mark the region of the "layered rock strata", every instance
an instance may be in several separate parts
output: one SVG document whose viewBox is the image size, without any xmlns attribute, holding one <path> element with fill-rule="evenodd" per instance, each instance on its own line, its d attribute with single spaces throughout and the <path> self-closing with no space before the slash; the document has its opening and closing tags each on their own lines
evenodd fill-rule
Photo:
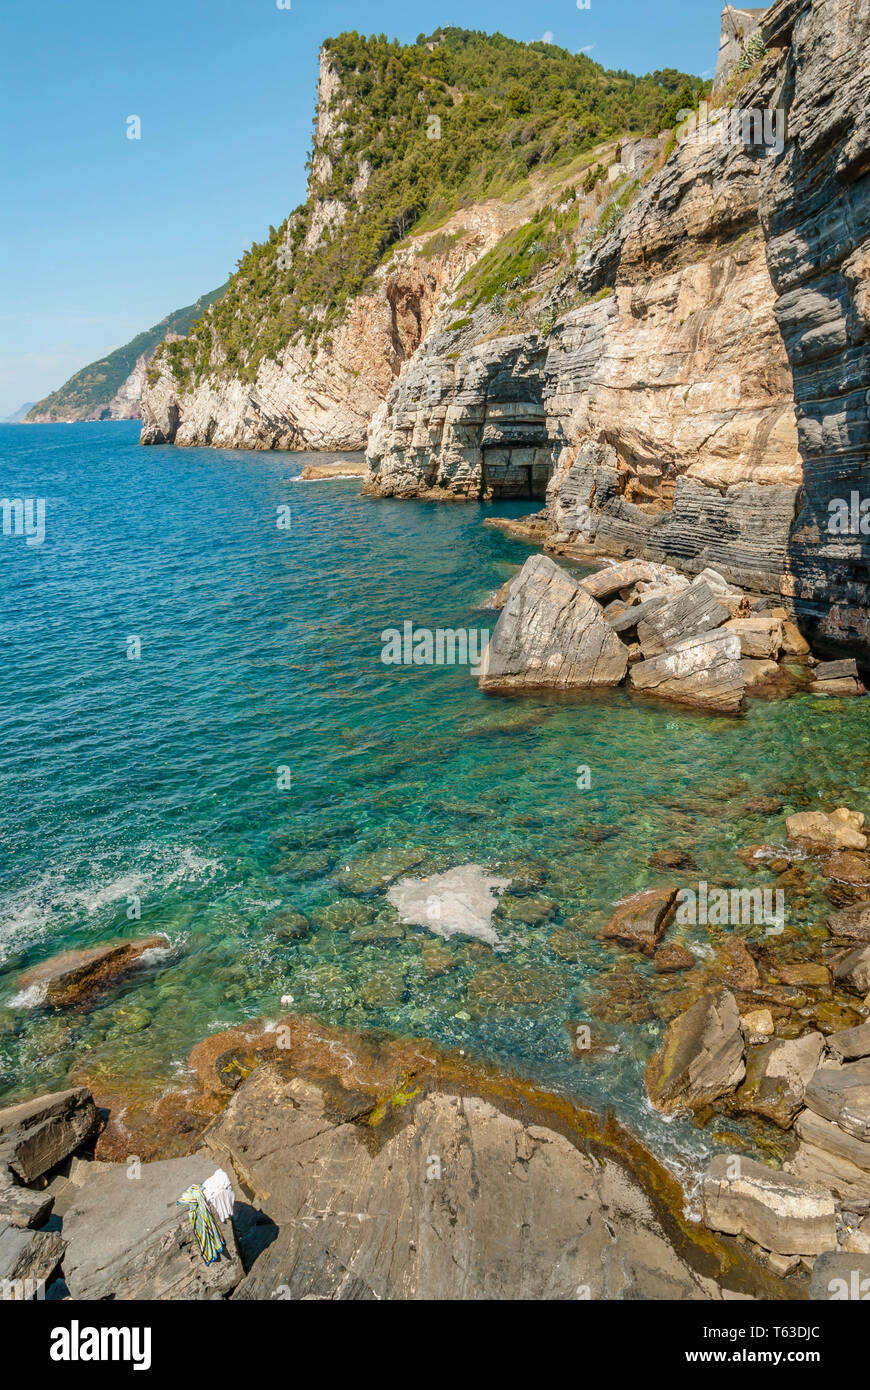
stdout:
<svg viewBox="0 0 870 1390">
<path fill-rule="evenodd" d="M 860 503 L 870 488 L 867 265 L 870 198 L 867 110 L 870 15 L 862 0 L 781 0 L 763 15 L 750 16 L 767 48 L 742 89 L 727 93 L 740 111 L 770 111 L 784 139 L 762 142 L 750 121 L 748 137 L 719 139 L 727 108 L 712 116 L 706 139 L 688 138 L 646 183 L 616 228 L 579 256 L 574 288 L 588 301 L 557 318 L 551 332 L 475 340 L 473 331 L 431 333 L 392 388 L 369 430 L 367 491 L 386 496 L 526 497 L 546 500 L 541 539 L 610 556 L 634 555 L 674 563 L 691 575 L 711 565 L 729 580 L 759 593 L 776 594 L 822 649 L 850 649 L 865 663 L 870 657 L 870 537 L 860 535 Z M 859 520 L 858 533 L 831 532 L 832 508 L 839 498 Z"/>
</svg>

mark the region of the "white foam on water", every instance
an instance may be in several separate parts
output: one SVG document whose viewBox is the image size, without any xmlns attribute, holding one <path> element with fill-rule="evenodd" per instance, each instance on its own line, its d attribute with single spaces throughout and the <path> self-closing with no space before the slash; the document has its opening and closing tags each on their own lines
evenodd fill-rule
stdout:
<svg viewBox="0 0 870 1390">
<path fill-rule="evenodd" d="M 63 932 L 74 924 L 75 916 L 85 910 L 90 917 L 133 895 L 143 899 L 153 892 L 159 892 L 180 883 L 209 883 L 224 867 L 219 860 L 201 853 L 192 846 L 170 846 L 145 844 L 138 853 L 133 850 L 123 856 L 128 860 L 138 860 L 147 867 L 118 871 L 116 863 L 109 869 L 96 855 L 92 862 L 92 881 L 84 887 L 71 881 L 75 870 L 49 869 L 25 887 L 17 889 L 0 900 L 0 967 L 12 956 L 37 944 L 48 936 Z"/>
<path fill-rule="evenodd" d="M 47 988 L 45 984 L 33 984 L 10 998 L 7 1002 L 7 1007 L 11 1009 L 26 1009 L 39 1007 L 45 999 Z"/>
<path fill-rule="evenodd" d="M 67 903 L 82 905 L 90 915 L 119 900 L 134 895 L 140 896 L 150 881 L 150 875 L 140 872 L 130 872 L 96 888 L 72 892 L 67 899 Z"/>
</svg>

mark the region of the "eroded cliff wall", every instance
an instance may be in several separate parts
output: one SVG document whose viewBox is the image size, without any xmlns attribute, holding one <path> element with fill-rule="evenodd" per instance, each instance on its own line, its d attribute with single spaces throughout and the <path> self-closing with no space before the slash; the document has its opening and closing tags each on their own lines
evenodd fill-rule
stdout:
<svg viewBox="0 0 870 1390">
<path fill-rule="evenodd" d="M 549 544 L 675 562 L 691 572 L 712 564 L 736 584 L 783 595 L 823 646 L 841 643 L 868 658 L 869 537 L 829 535 L 831 499 L 870 494 L 867 325 L 869 0 L 781 0 L 761 18 L 766 50 L 727 99 L 741 111 L 770 111 L 767 141 L 751 123 L 747 141 L 740 120 L 725 139 L 717 122 L 730 119 L 725 102 L 704 132 L 679 144 L 612 230 L 578 258 L 575 285 L 586 301 L 557 317 L 550 333 L 481 336 L 475 324 L 447 333 L 440 322 L 397 380 L 369 430 L 367 490 L 380 495 L 545 498 Z"/>
</svg>

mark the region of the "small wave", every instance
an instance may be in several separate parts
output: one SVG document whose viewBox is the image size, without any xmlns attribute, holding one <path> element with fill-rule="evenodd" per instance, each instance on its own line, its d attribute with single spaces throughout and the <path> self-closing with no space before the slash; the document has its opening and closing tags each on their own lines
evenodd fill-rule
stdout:
<svg viewBox="0 0 870 1390">
<path fill-rule="evenodd" d="M 82 906 L 91 914 L 121 899 L 140 894 L 147 884 L 149 876 L 140 872 L 131 872 L 95 889 L 87 889 L 69 894 L 68 903 Z"/>
<path fill-rule="evenodd" d="M 48 935 L 61 934 L 71 926 L 83 909 L 90 915 L 94 915 L 131 896 L 145 897 L 183 883 L 209 883 L 224 867 L 220 860 L 201 853 L 192 846 L 157 846 L 149 844 L 122 857 L 139 862 L 149 867 L 118 872 L 116 864 L 110 867 L 95 857 L 90 883 L 83 887 L 71 881 L 76 869 L 47 871 L 24 888 L 17 889 L 0 901 L 0 966 L 12 956 L 37 944 Z"/>
<path fill-rule="evenodd" d="M 23 1009 L 38 1008 L 44 1001 L 47 991 L 46 985 L 36 983 L 19 992 L 7 1001 L 7 1007 L 11 1009 Z"/>
</svg>

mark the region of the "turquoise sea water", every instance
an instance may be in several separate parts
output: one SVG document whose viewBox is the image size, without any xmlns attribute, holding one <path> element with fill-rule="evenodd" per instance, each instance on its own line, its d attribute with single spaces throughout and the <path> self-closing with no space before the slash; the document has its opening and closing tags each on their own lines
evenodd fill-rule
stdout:
<svg viewBox="0 0 870 1390">
<path fill-rule="evenodd" d="M 783 838 L 784 815 L 805 805 L 870 807 L 866 702 L 753 702 L 745 720 L 725 720 L 636 702 L 623 692 L 568 701 L 483 696 L 467 669 L 383 665 L 381 630 L 401 626 L 493 628 L 496 616 L 481 606 L 530 551 L 482 524 L 486 515 L 519 515 L 529 504 L 413 503 L 362 498 L 359 479 L 298 482 L 303 455 L 137 447 L 137 423 L 0 428 L 0 496 L 46 498 L 46 540 L 40 547 L 0 534 L 0 1096 L 59 1086 L 82 1051 L 111 1058 L 134 1075 L 176 1076 L 199 1037 L 253 1016 L 277 1017 L 281 995 L 328 1021 L 422 1036 L 501 1062 L 615 1112 L 671 1154 L 707 1144 L 704 1135 L 654 1118 L 642 1097 L 642 1067 L 661 1029 L 657 1021 L 595 1023 L 603 984 L 627 957 L 595 939 L 615 899 L 672 879 L 648 867 L 656 849 L 690 848 L 710 883 L 746 883 L 735 847 Z M 475 861 L 516 881 L 494 922 L 503 945 L 496 962 L 520 984 L 505 995 L 470 983 L 494 964 L 489 947 L 453 938 L 446 972 L 427 975 L 420 927 L 398 934 L 383 877 L 407 863 L 417 875 Z M 22 1000 L 16 981 L 23 970 L 65 947 L 165 931 L 172 948 L 87 1014 L 64 1018 Z M 574 1060 L 565 1022 L 589 1019 L 608 1049 L 595 1062 Z M 785 796 L 784 814 L 771 820 L 744 811 L 748 798 L 773 792 Z M 569 917 L 580 942 L 573 961 L 555 952 L 549 939 Z M 809 925 L 824 913 L 824 901 L 811 897 L 790 905 L 792 920 Z M 295 939 L 276 912 L 302 913 L 311 929 Z M 577 789 L 578 765 L 590 767 L 591 790 Z M 276 526 L 277 508 L 291 508 L 290 530 Z M 141 900 L 141 921 L 127 919 L 132 897 Z M 130 637 L 141 639 L 140 659 L 127 657 Z M 650 966 L 633 958 L 645 990 Z M 291 786 L 278 788 L 280 768 L 290 769 Z"/>
</svg>

